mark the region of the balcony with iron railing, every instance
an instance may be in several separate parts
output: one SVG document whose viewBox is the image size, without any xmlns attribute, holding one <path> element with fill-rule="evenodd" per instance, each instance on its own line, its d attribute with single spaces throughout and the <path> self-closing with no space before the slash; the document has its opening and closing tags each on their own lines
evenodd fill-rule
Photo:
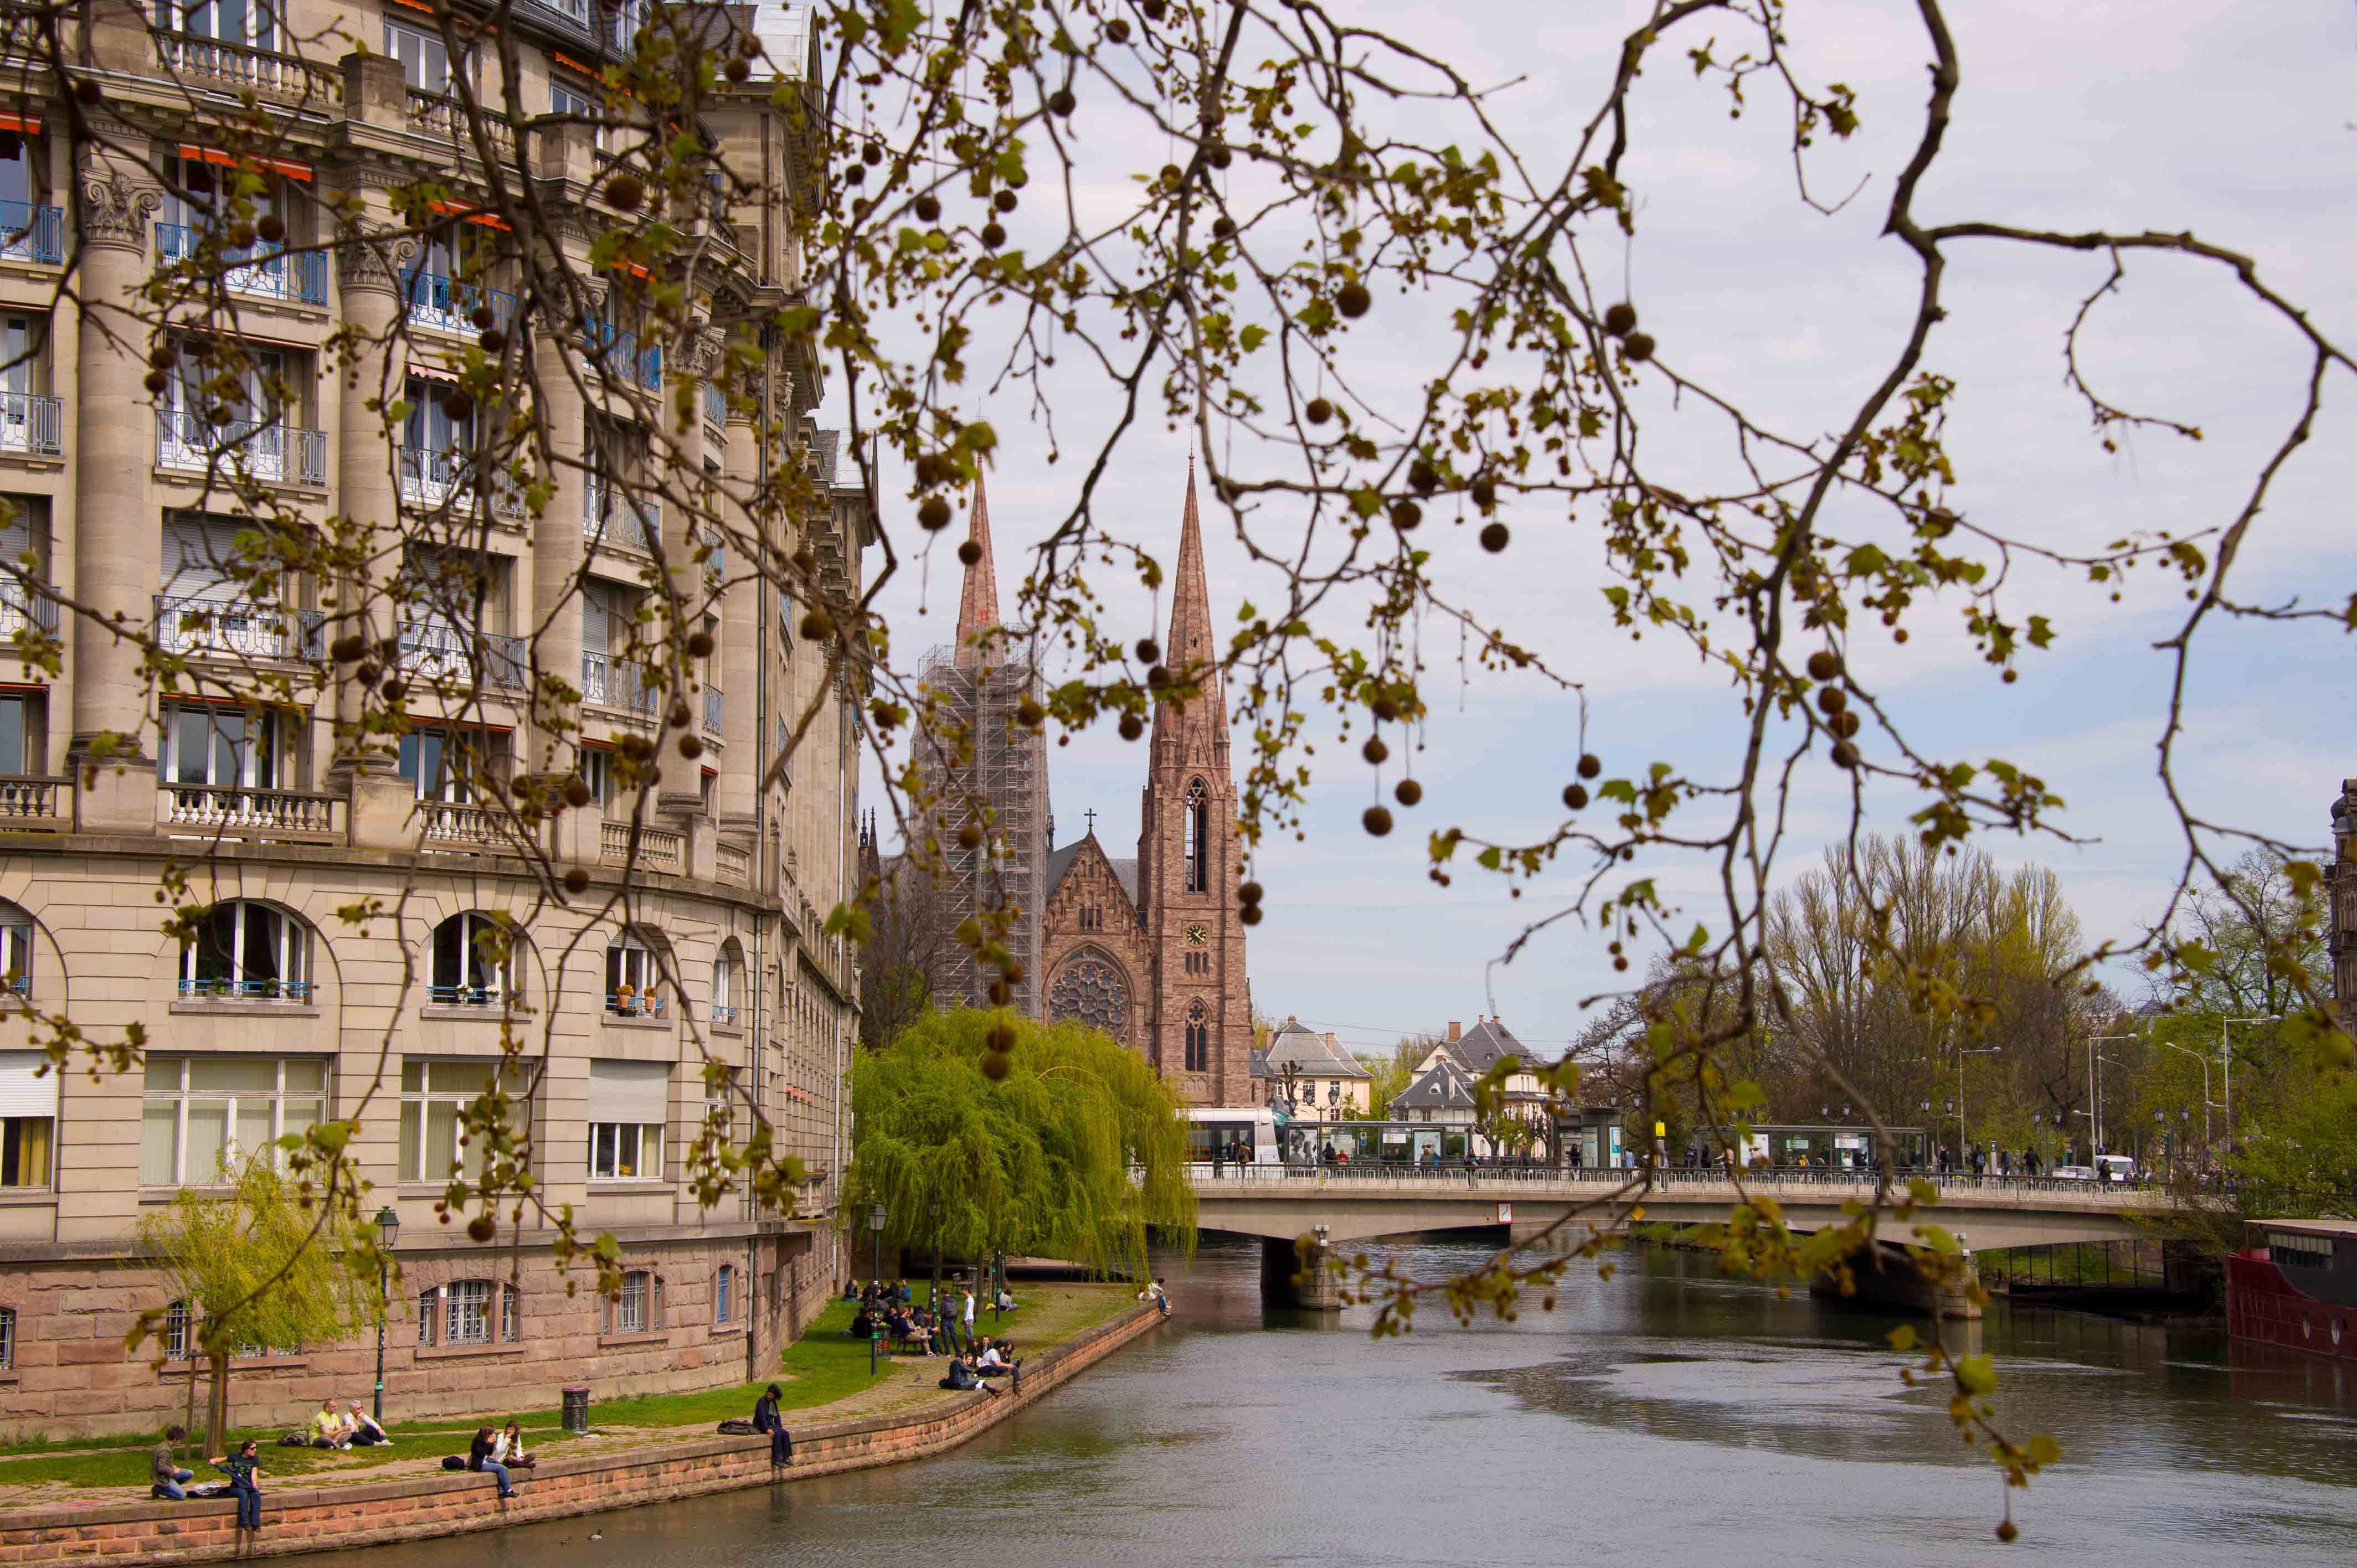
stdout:
<svg viewBox="0 0 2357 1568">
<path fill-rule="evenodd" d="M 723 690 L 707 684 L 703 691 L 702 714 L 702 731 L 707 737 L 718 738 L 724 736 L 725 699 Z"/>
<path fill-rule="evenodd" d="M 468 453 L 397 445 L 394 449 L 398 488 L 403 504 L 425 510 L 438 510 L 446 506 L 472 510 L 485 486 L 479 483 Z M 524 493 L 506 471 L 494 468 L 487 476 L 492 512 L 501 517 L 522 518 L 526 510 Z"/>
<path fill-rule="evenodd" d="M 661 343 L 640 347 L 637 334 L 601 318 L 592 317 L 583 327 L 583 345 L 592 360 L 612 376 L 634 381 L 650 390 L 660 390 L 662 382 L 662 349 Z"/>
<path fill-rule="evenodd" d="M 313 987 L 310 982 L 272 979 L 190 978 L 183 976 L 178 983 L 178 995 L 187 1000 L 216 1000 L 274 1001 L 306 1003 L 313 998 Z"/>
<path fill-rule="evenodd" d="M 514 294 L 437 274 L 417 271 L 406 274 L 404 290 L 409 324 L 456 333 L 473 335 L 484 329 L 476 321 L 476 312 L 488 309 L 492 325 L 504 331 L 511 328 L 518 302 Z"/>
<path fill-rule="evenodd" d="M 341 102 L 341 76 L 328 68 L 313 65 L 295 56 L 178 32 L 151 31 L 153 59 L 159 71 L 186 84 L 280 100 L 317 100 L 322 107 Z"/>
<path fill-rule="evenodd" d="M 63 209 L 16 200 L 0 200 L 0 260 L 56 265 L 63 260 Z"/>
<path fill-rule="evenodd" d="M 583 535 L 593 545 L 651 553 L 653 541 L 661 538 L 662 510 L 661 498 L 630 496 L 608 477 L 594 473 L 588 475 L 584 489 Z"/>
<path fill-rule="evenodd" d="M 328 444 L 325 433 L 274 421 L 231 418 L 217 423 L 191 410 L 156 408 L 156 464 L 161 469 L 202 474 L 212 470 L 217 461 L 223 475 L 263 482 L 316 489 L 326 488 Z"/>
<path fill-rule="evenodd" d="M 279 660 L 318 660 L 321 656 L 323 612 L 257 604 L 239 598 L 159 595 L 155 597 L 156 634 L 160 649 L 172 654 Z"/>
<path fill-rule="evenodd" d="M 529 685 L 522 639 L 500 634 L 469 632 L 467 628 L 439 621 L 406 622 L 400 629 L 400 668 L 415 677 L 456 688 L 472 689 L 479 673 L 482 685 L 511 691 L 522 691 Z"/>
<path fill-rule="evenodd" d="M 239 250 L 221 244 L 217 253 L 223 266 L 220 275 L 225 287 L 231 292 L 253 296 L 320 306 L 327 304 L 327 268 L 325 252 L 315 251 L 257 252 L 252 249 Z M 158 222 L 156 227 L 157 261 L 166 263 L 183 263 L 199 256 L 206 238 L 201 231 L 188 226 Z"/>
<path fill-rule="evenodd" d="M 18 632 L 29 628 L 51 637 L 57 636 L 59 621 L 59 605 L 54 595 L 45 588 L 25 586 L 17 582 L 0 580 L 0 642 L 13 639 Z"/>
<path fill-rule="evenodd" d="M 725 435 L 728 413 L 728 401 L 726 393 L 717 382 L 707 381 L 702 384 L 701 398 L 704 421 L 713 433 Z"/>
<path fill-rule="evenodd" d="M 635 663 L 600 651 L 584 650 L 582 656 L 582 690 L 585 702 L 646 714 L 655 713 L 659 703 L 659 692 L 648 684 L 642 668 Z"/>
<path fill-rule="evenodd" d="M 344 838 L 344 801 L 341 797 L 317 792 L 254 787 L 181 784 L 167 781 L 158 788 L 158 824 L 168 833 L 253 841 L 335 843 Z"/>
<path fill-rule="evenodd" d="M 0 453 L 45 457 L 60 456 L 63 450 L 63 403 L 58 397 L 27 392 L 0 391 Z"/>
</svg>

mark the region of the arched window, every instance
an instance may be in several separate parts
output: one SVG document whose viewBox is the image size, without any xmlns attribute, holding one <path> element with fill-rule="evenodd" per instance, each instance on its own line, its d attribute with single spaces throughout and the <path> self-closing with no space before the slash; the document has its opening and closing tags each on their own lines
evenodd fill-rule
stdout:
<svg viewBox="0 0 2357 1568">
<path fill-rule="evenodd" d="M 435 929 L 428 998 L 435 1004 L 498 1007 L 514 993 L 511 979 L 517 932 L 502 917 L 464 912 L 446 918 Z"/>
<path fill-rule="evenodd" d="M 1182 814 L 1187 892 L 1202 893 L 1209 889 L 1209 865 L 1208 795 L 1204 781 L 1199 777 L 1189 783 Z"/>
<path fill-rule="evenodd" d="M 418 1301 L 418 1346 L 474 1347 L 520 1342 L 519 1289 L 514 1283 L 477 1279 L 457 1281 L 422 1290 Z"/>
<path fill-rule="evenodd" d="M 627 1335 L 657 1332 L 662 1327 L 662 1283 L 651 1271 L 631 1271 L 624 1273 L 619 1289 L 604 1299 L 600 1331 L 608 1335 Z"/>
<path fill-rule="evenodd" d="M 734 1027 L 739 1023 L 739 991 L 743 964 L 741 947 L 732 937 L 723 944 L 713 961 L 711 1021 L 716 1025 Z"/>
<path fill-rule="evenodd" d="M 716 1280 L 714 1322 L 717 1325 L 726 1325 L 731 1322 L 735 1305 L 737 1272 L 733 1265 L 724 1263 L 717 1269 Z"/>
<path fill-rule="evenodd" d="M 308 929 L 297 918 L 275 907 L 237 898 L 218 903 L 196 914 L 194 937 L 182 946 L 178 991 L 183 997 L 254 999 L 301 1002 L 311 998 Z"/>
<path fill-rule="evenodd" d="M 0 989 L 27 999 L 33 995 L 33 922 L 29 914 L 14 904 L 0 902 Z"/>
<path fill-rule="evenodd" d="M 1050 1022 L 1075 1020 L 1120 1039 L 1126 1025 L 1128 999 L 1126 983 L 1119 967 L 1102 951 L 1083 949 L 1060 966 L 1049 989 L 1049 1015 Z"/>
<path fill-rule="evenodd" d="M 606 994 L 608 1011 L 621 1016 L 664 1017 L 666 999 L 659 993 L 661 969 L 654 948 L 635 928 L 621 932 L 607 950 Z"/>
<path fill-rule="evenodd" d="M 1186 1070 L 1192 1072 L 1209 1071 L 1210 1032 L 1206 1009 L 1200 1000 L 1190 1005 L 1185 1030 L 1185 1056 Z"/>
</svg>

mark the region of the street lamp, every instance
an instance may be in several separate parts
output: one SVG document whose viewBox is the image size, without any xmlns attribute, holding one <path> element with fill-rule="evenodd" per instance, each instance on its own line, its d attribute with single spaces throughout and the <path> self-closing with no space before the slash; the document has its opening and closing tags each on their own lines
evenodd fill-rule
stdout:
<svg viewBox="0 0 2357 1568">
<path fill-rule="evenodd" d="M 381 1426 L 383 1419 L 384 1368 L 386 1339 L 385 1319 L 389 1309 L 389 1254 L 396 1242 L 401 1218 L 389 1203 L 382 1208 L 374 1222 L 379 1234 L 380 1300 L 373 1410 L 373 1417 Z"/>
<path fill-rule="evenodd" d="M 2190 1048 L 2163 1041 L 2159 1043 L 2169 1048 L 2187 1055 L 2196 1060 L 2201 1068 L 2203 1079 L 2203 1101 L 2205 1112 L 2205 1145 L 2212 1137 L 2210 1112 L 2217 1107 L 2211 1097 L 2210 1083 L 2206 1056 Z"/>
<path fill-rule="evenodd" d="M 2102 1150 L 2102 1131 L 2098 1063 L 2125 1067 L 2114 1058 L 2103 1058 L 2095 1047 L 2104 1043 L 2131 1042 L 2143 1039 L 2138 1034 L 2089 1037 L 2090 1064 L 2091 1137 L 2090 1164 Z"/>
<path fill-rule="evenodd" d="M 871 1206 L 868 1220 L 872 1235 L 872 1260 L 875 1278 L 880 1283 L 880 1254 L 881 1238 L 887 1224 L 888 1216 L 885 1208 L 879 1203 Z M 871 1322 L 871 1378 L 877 1375 L 878 1369 L 878 1349 L 881 1337 L 880 1325 Z"/>
</svg>

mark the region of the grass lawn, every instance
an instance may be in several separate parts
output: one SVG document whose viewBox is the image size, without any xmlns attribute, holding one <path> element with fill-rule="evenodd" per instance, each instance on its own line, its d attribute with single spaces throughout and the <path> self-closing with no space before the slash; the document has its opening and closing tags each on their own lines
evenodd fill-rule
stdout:
<svg viewBox="0 0 2357 1568">
<path fill-rule="evenodd" d="M 831 1304 L 780 1357 L 775 1373 L 754 1383 L 707 1391 L 598 1401 L 590 1412 L 595 1431 L 698 1428 L 708 1433 L 723 1418 L 749 1418 L 754 1402 L 770 1380 L 781 1385 L 781 1409 L 866 1417 L 931 1398 L 943 1362 L 928 1358 L 886 1358 L 871 1380 L 868 1343 L 846 1337 L 856 1304 L 839 1301 Z M 77 1440 L 25 1442 L 0 1447 L 0 1496 L 9 1487 L 39 1485 L 88 1488 L 129 1488 L 145 1498 L 149 1481 L 149 1453 L 160 1433 Z M 404 1461 L 418 1462 L 465 1450 L 478 1422 L 447 1417 L 389 1424 L 393 1444 L 340 1453 L 278 1446 L 279 1429 L 242 1432 L 262 1439 L 261 1467 L 266 1494 L 272 1481 L 331 1474 L 339 1479 Z M 985 1337 L 1011 1338 L 1019 1357 L 1037 1353 L 1103 1323 L 1135 1304 L 1133 1289 L 1118 1283 L 1038 1283 L 1017 1291 L 1020 1307 L 995 1324 L 988 1311 L 978 1313 L 977 1326 Z M 576 1441 L 561 1431 L 558 1410 L 487 1412 L 485 1420 L 512 1413 L 535 1448 Z M 180 1466 L 197 1472 L 197 1486 L 226 1478 L 205 1464 L 207 1449 L 188 1442 L 181 1445 Z M 923 1282 L 911 1282 L 919 1300 L 926 1294 Z M 841 1412 L 823 1409 L 849 1402 Z"/>
</svg>

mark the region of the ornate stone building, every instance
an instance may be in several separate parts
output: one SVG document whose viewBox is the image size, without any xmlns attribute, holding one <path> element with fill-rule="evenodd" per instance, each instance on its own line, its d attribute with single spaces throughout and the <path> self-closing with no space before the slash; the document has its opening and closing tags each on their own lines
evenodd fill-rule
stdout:
<svg viewBox="0 0 2357 1568">
<path fill-rule="evenodd" d="M 1154 723 L 1135 858 L 1113 859 L 1093 830 L 1048 855 L 1041 963 L 1046 1016 L 1084 1018 L 1142 1049 L 1189 1103 L 1217 1105 L 1253 1104 L 1251 1012 L 1244 928 L 1238 918 L 1240 867 L 1226 710 L 1208 592 L 1195 486 L 1190 465 L 1165 661 L 1175 672 L 1196 667 L 1210 671 L 1190 702 L 1159 706 Z"/>
<path fill-rule="evenodd" d="M 536 504 L 467 478 L 448 402 L 393 439 L 375 397 L 414 399 L 517 297 L 461 275 L 457 251 L 496 239 L 455 216 L 408 252 L 330 249 L 336 198 L 388 225 L 388 188 L 431 176 L 459 201 L 488 188 L 485 147 L 578 264 L 617 217 L 589 196 L 611 158 L 584 113 L 608 99 L 598 73 L 658 12 L 601 0 L 500 9 L 500 48 L 449 59 L 434 20 L 388 0 L 292 0 L 283 7 L 171 7 L 162 26 L 124 0 L 101 0 L 59 25 L 91 108 L 42 99 L 58 77 L 19 60 L 0 94 L 0 311 L 14 336 L 0 410 L 0 490 L 14 506 L 7 559 L 37 558 L 45 588 L 0 592 L 0 636 L 67 615 L 59 671 L 7 666 L 0 699 L 0 932 L 9 992 L 104 1040 L 144 1026 L 150 1051 L 132 1072 L 43 1074 L 21 1017 L 0 1022 L 0 1431 L 16 1437 L 153 1426 L 187 1397 L 187 1313 L 137 1356 L 122 1345 L 137 1312 L 168 1305 L 132 1244 L 139 1218 L 219 1177 L 218 1158 L 328 1119 L 359 1118 L 353 1146 L 377 1204 L 401 1219 L 386 1411 L 395 1418 L 554 1405 L 561 1385 L 584 1380 L 600 1396 L 739 1383 L 762 1369 L 841 1276 L 833 1208 L 846 1151 L 840 1085 L 859 996 L 852 954 L 821 923 L 853 889 L 856 768 L 845 690 L 791 633 L 798 607 L 699 554 L 685 518 L 624 500 L 605 467 L 675 410 L 691 476 L 724 476 L 741 496 L 797 459 L 752 421 L 801 424 L 820 396 L 814 369 L 777 347 L 747 409 L 705 381 L 724 324 L 763 321 L 802 287 L 788 219 L 811 166 L 810 111 L 780 108 L 773 79 L 722 89 L 700 127 L 750 192 L 701 231 L 683 280 L 711 329 L 693 341 L 615 351 L 627 334 L 518 328 L 536 368 L 553 494 Z M 357 686 L 321 646 L 339 633 L 334 583 L 288 580 L 257 610 L 218 572 L 224 541 L 249 528 L 217 475 L 231 463 L 322 530 L 341 516 L 394 549 L 440 522 L 479 592 L 467 619 L 425 615 L 372 630 L 417 719 L 395 764 L 361 765 L 338 749 Z M 256 420 L 188 403 L 177 371 L 148 381 L 150 328 L 123 307 L 220 216 L 198 198 L 222 165 L 253 174 L 185 113 L 190 97 L 270 127 L 267 245 L 225 274 L 226 322 L 300 391 Z M 532 1036 L 531 1161 L 538 1192 L 621 1243 L 623 1292 L 569 1294 L 529 1212 L 512 1247 L 473 1247 L 436 1208 L 455 1167 L 459 1110 L 488 1085 L 511 1022 Z M 788 1214 L 700 1206 L 683 1157 L 713 1105 L 705 1063 L 718 1060 L 814 1175 Z M 236 1365 L 234 1417 L 249 1430 L 370 1391 L 374 1342 L 262 1349 Z M 813 433 L 818 501 L 760 544 L 854 596 L 874 521 L 872 486 Z M 667 562 L 713 640 L 663 711 L 624 643 Z M 458 749 L 584 785 L 587 803 L 527 834 L 440 761 Z M 168 863 L 196 869 L 204 934 L 186 943 L 164 933 L 156 892 Z M 486 105 L 518 95 L 533 121 L 471 136 L 447 93 L 465 70 Z M 660 788 L 625 792 L 611 783 L 614 746 L 662 745 Z M 157 695 L 144 650 L 113 628 L 135 627 L 206 682 Z M 527 668 L 579 686 L 580 731 L 550 726 Z M 234 694 L 262 669 L 300 694 L 255 706 Z M 87 119 L 106 145 L 77 168 L 61 128 Z M 80 772 L 110 735 L 142 736 L 140 754 Z M 785 777 L 769 777 L 789 724 L 816 707 Z M 350 327 L 365 364 L 345 374 L 337 336 Z M 316 41 L 358 37 L 369 48 L 322 59 Z M 700 764 L 670 756 L 674 735 L 701 739 Z M 808 52 L 776 68 L 807 81 Z"/>
</svg>

